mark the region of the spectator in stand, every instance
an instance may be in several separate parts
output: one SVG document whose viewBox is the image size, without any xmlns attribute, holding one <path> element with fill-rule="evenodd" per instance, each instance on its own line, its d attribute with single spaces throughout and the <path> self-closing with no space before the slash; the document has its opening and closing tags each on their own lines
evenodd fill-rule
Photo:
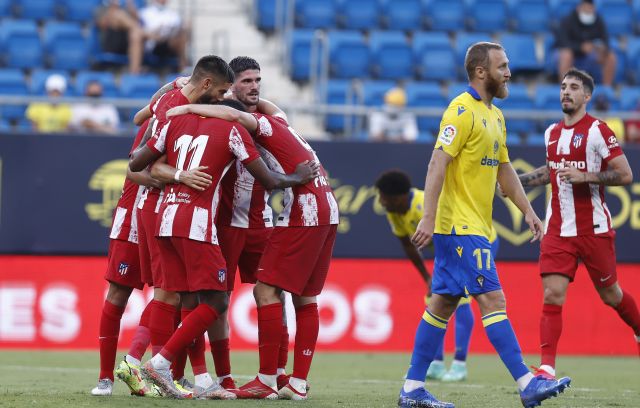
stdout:
<svg viewBox="0 0 640 408">
<path fill-rule="evenodd" d="M 133 0 L 126 0 L 126 4 L 123 8 L 121 0 L 103 0 L 104 5 L 97 10 L 96 15 L 96 25 L 100 31 L 100 41 L 101 47 L 104 52 L 127 55 L 129 62 L 129 72 L 133 74 L 140 73 L 143 54 L 143 31 L 138 19 L 137 9 Z"/>
<path fill-rule="evenodd" d="M 573 12 L 563 18 L 556 32 L 556 46 L 558 50 L 558 74 L 561 81 L 565 73 L 573 66 L 588 72 L 599 82 L 608 86 L 612 85 L 615 74 L 617 61 L 616 56 L 609 46 L 609 37 L 604 20 L 596 11 L 592 0 L 582 0 Z"/>
<path fill-rule="evenodd" d="M 35 102 L 30 104 L 26 111 L 26 118 L 31 121 L 34 130 L 44 133 L 48 133 L 63 132 L 67 130 L 71 119 L 71 108 L 69 104 L 59 102 L 59 98 L 63 95 L 66 90 L 66 79 L 61 75 L 55 74 L 48 77 L 45 83 L 45 88 L 50 102 Z"/>
<path fill-rule="evenodd" d="M 610 106 L 610 102 L 607 96 L 602 93 L 594 98 L 593 108 L 607 125 L 613 132 L 616 136 L 618 142 L 623 143 L 625 142 L 625 128 L 623 120 L 619 117 L 615 116 L 611 116 L 609 112 Z"/>
<path fill-rule="evenodd" d="M 150 53 L 161 58 L 174 57 L 178 57 L 178 69 L 181 70 L 187 66 L 186 55 L 186 46 L 188 39 L 188 29 L 177 12 L 167 6 L 167 0 L 150 0 L 148 6 L 140 10 L 140 19 L 144 31 L 145 43 L 145 52 Z"/>
<path fill-rule="evenodd" d="M 371 139 L 375 141 L 399 141 L 408 142 L 416 140 L 418 133 L 417 121 L 414 113 L 403 111 L 406 104 L 406 94 L 404 90 L 396 87 L 388 91 L 385 95 L 385 105 L 383 111 L 378 111 L 371 113 L 368 120 L 369 124 L 369 134 Z"/>
<path fill-rule="evenodd" d="M 100 82 L 92 81 L 87 84 L 85 91 L 85 96 L 91 99 L 92 102 L 76 104 L 72 107 L 72 111 L 71 128 L 77 131 L 92 133 L 114 134 L 118 132 L 119 118 L 116 108 L 111 104 L 102 103 L 100 100 L 103 93 L 103 88 Z"/>
</svg>

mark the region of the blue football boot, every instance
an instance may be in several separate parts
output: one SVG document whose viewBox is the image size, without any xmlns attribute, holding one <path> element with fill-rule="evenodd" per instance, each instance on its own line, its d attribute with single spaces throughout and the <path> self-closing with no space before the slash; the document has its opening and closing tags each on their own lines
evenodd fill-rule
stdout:
<svg viewBox="0 0 640 408">
<path fill-rule="evenodd" d="M 570 386 L 571 378 L 567 377 L 564 377 L 557 380 L 544 378 L 543 376 L 538 376 L 533 378 L 524 390 L 520 392 L 521 400 L 524 407 L 527 408 L 535 407 L 541 405 L 541 402 L 547 399 L 557 396 Z"/>
<path fill-rule="evenodd" d="M 406 392 L 402 388 L 399 396 L 398 403 L 398 407 L 415 408 L 455 408 L 453 403 L 439 401 L 433 395 L 423 388 L 419 388 L 410 392 Z"/>
</svg>

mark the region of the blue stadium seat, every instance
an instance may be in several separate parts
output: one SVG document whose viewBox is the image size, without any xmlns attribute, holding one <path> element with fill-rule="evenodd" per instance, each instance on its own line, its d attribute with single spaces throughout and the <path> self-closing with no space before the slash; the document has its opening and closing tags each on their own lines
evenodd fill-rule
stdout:
<svg viewBox="0 0 640 408">
<path fill-rule="evenodd" d="M 123 74 L 120 79 L 120 94 L 122 97 L 133 98 L 141 98 L 150 99 L 155 92 L 160 88 L 161 84 L 157 75 L 153 74 L 131 75 L 133 74 Z"/>
<path fill-rule="evenodd" d="M 545 142 L 544 133 L 529 133 L 526 139 L 526 145 L 533 146 L 545 146 Z"/>
<path fill-rule="evenodd" d="M 371 31 L 369 38 L 369 43 L 371 51 L 372 62 L 371 67 L 371 74 L 375 77 L 382 79 L 403 79 L 413 77 L 413 58 L 411 49 L 403 32 L 399 31 Z"/>
<path fill-rule="evenodd" d="M 412 43 L 415 64 L 419 78 L 427 80 L 454 80 L 458 68 L 452 48 L 451 43 L 446 33 L 442 32 L 421 32 L 415 34 Z"/>
<path fill-rule="evenodd" d="M 464 61 L 467 49 L 474 43 L 482 41 L 493 41 L 492 37 L 487 33 L 465 32 L 460 32 L 456 34 L 454 50 L 455 49 L 457 64 L 459 72 L 459 77 L 462 81 L 467 79 L 467 75 L 464 69 Z"/>
<path fill-rule="evenodd" d="M 362 98 L 361 102 L 366 106 L 376 106 L 378 107 L 384 105 L 384 97 L 387 91 L 388 91 L 396 86 L 395 81 L 385 80 L 366 80 L 361 82 Z"/>
<path fill-rule="evenodd" d="M 485 32 L 492 32 L 501 31 L 506 29 L 507 19 L 508 15 L 507 10 L 507 6 L 503 0 L 475 0 L 468 5 L 469 25 L 471 30 Z"/>
<path fill-rule="evenodd" d="M 297 0 L 295 6 L 295 20 L 296 26 L 304 28 L 332 28 L 335 26 L 336 12 L 335 5 L 332 0 Z"/>
<path fill-rule="evenodd" d="M 4 119 L 0 119 L 0 132 L 5 132 L 5 133 L 11 130 L 11 126 L 9 122 L 8 121 Z"/>
<path fill-rule="evenodd" d="M 63 76 L 67 82 L 67 88 L 65 92 L 65 96 L 71 96 L 74 94 L 71 86 L 70 75 L 66 70 L 62 70 L 34 69 L 31 74 L 30 81 L 30 87 L 29 87 L 31 94 L 38 95 L 46 95 L 45 84 L 48 77 L 54 74 L 58 74 Z"/>
<path fill-rule="evenodd" d="M 435 143 L 435 139 L 434 135 L 430 132 L 424 131 L 419 131 L 418 136 L 415 142 L 429 144 L 433 144 Z"/>
<path fill-rule="evenodd" d="M 292 30 L 288 38 L 288 50 L 290 71 L 289 74 L 292 79 L 296 81 L 305 81 L 309 80 L 310 76 L 311 51 L 314 34 L 313 30 L 298 29 L 296 30 Z"/>
<path fill-rule="evenodd" d="M 596 85 L 592 97 L 591 101 L 589 104 L 589 108 L 594 109 L 594 102 L 598 97 L 603 96 L 609 101 L 609 110 L 614 111 L 619 110 L 621 104 L 613 88 L 609 86 L 600 85 Z"/>
<path fill-rule="evenodd" d="M 0 0 L 0 17 L 7 17 L 11 15 L 12 11 L 12 7 L 13 1 L 11 0 Z"/>
<path fill-rule="evenodd" d="M 627 111 L 633 111 L 637 110 L 640 106 L 640 87 L 625 87 L 621 93 L 620 104 L 620 109 Z"/>
<path fill-rule="evenodd" d="M 17 14 L 20 18 L 25 19 L 46 20 L 54 18 L 56 14 L 56 0 L 20 0 L 15 2 Z"/>
<path fill-rule="evenodd" d="M 628 36 L 627 39 L 626 55 L 628 63 L 627 68 L 629 77 L 637 84 L 640 83 L 640 37 L 636 37 Z"/>
<path fill-rule="evenodd" d="M 559 110 L 561 106 L 560 103 L 560 88 L 558 85 L 544 84 L 542 85 L 537 85 L 535 91 L 535 105 L 537 109 L 546 110 Z"/>
<path fill-rule="evenodd" d="M 598 13 L 601 15 L 605 22 L 609 35 L 618 36 L 627 35 L 633 32 L 633 11 L 631 5 L 626 2 L 612 2 L 614 3 L 607 2 L 601 5 L 598 9 Z"/>
<path fill-rule="evenodd" d="M 552 22 L 552 24 L 557 25 L 561 20 L 572 12 L 580 2 L 582 0 L 548 0 L 549 5 L 550 9 L 550 15 Z"/>
<path fill-rule="evenodd" d="M 494 98 L 493 103 L 502 110 L 516 109 L 521 110 L 533 110 L 535 107 L 533 99 L 530 98 L 527 88 L 524 84 L 517 84 L 513 83 L 508 85 L 509 89 L 509 94 L 507 98 L 503 99 Z M 536 124 L 534 120 L 526 119 L 511 119 L 508 114 L 505 114 L 506 126 L 508 132 L 520 133 L 522 132 L 526 133 L 534 131 L 536 128 Z"/>
<path fill-rule="evenodd" d="M 21 70 L 17 69 L 0 69 L 0 95 L 9 95 L 24 96 L 28 94 L 28 91 L 25 79 Z M 23 118 L 26 107 L 25 105 L 0 105 L 0 116 L 5 119 L 12 120 Z"/>
<path fill-rule="evenodd" d="M 443 95 L 439 84 L 432 82 L 410 82 L 405 85 L 407 96 L 407 106 L 417 108 L 440 108 L 443 113 L 448 104 L 446 99 Z M 435 117 L 419 116 L 417 120 L 419 129 L 421 133 L 425 132 L 430 135 L 437 134 L 439 130 L 440 116 Z"/>
<path fill-rule="evenodd" d="M 253 13 L 253 19 L 259 29 L 266 32 L 270 32 L 275 30 L 278 22 L 283 23 L 289 6 L 289 2 L 294 0 L 254 0 L 255 7 Z M 277 9 L 280 4 L 281 9 Z"/>
<path fill-rule="evenodd" d="M 94 81 L 100 82 L 103 88 L 103 97 L 119 97 L 119 92 L 115 82 L 115 79 L 113 73 L 106 71 L 81 71 L 77 73 L 75 83 L 75 93 L 78 95 L 84 95 L 87 84 Z"/>
<path fill-rule="evenodd" d="M 337 0 L 338 14 L 338 20 L 341 27 L 348 29 L 369 30 L 378 28 L 380 12 L 380 6 L 377 0 Z"/>
<path fill-rule="evenodd" d="M 623 83 L 627 81 L 627 77 L 626 76 L 628 63 L 627 58 L 625 51 L 621 45 L 617 38 L 613 37 L 610 40 L 610 46 L 615 54 L 617 59 L 616 70 L 614 80 L 615 83 Z"/>
<path fill-rule="evenodd" d="M 89 54 L 89 41 L 83 37 L 81 26 L 77 23 L 69 22 L 57 22 L 53 21 L 47 23 L 44 29 L 44 40 L 45 50 L 47 51 L 49 64 L 54 68 L 75 70 L 88 68 Z"/>
<path fill-rule="evenodd" d="M 102 2 L 99 0 L 58 0 L 61 6 L 63 16 L 66 21 L 80 22 L 83 23 L 92 21 L 94 18 L 94 14 L 97 8 Z"/>
<path fill-rule="evenodd" d="M 427 23 L 431 30 L 454 31 L 459 31 L 464 29 L 465 23 L 465 8 L 463 0 L 427 0 L 425 7 L 425 14 L 427 17 Z"/>
<path fill-rule="evenodd" d="M 321 102 L 336 105 L 342 105 L 351 104 L 352 99 L 348 99 L 349 97 L 353 98 L 352 91 L 350 91 L 351 87 L 351 81 L 345 80 L 329 80 L 327 84 L 326 95 L 326 99 Z M 344 131 L 346 123 L 345 122 L 345 115 L 333 114 L 331 115 L 326 115 L 324 125 L 326 130 L 332 132 L 340 132 Z"/>
<path fill-rule="evenodd" d="M 467 90 L 469 86 L 469 84 L 465 82 L 457 82 L 449 84 L 449 85 L 447 89 L 447 104 L 459 95 Z"/>
<path fill-rule="evenodd" d="M 367 77 L 369 68 L 370 56 L 369 48 L 365 41 L 363 34 L 357 31 L 334 31 L 329 33 L 328 37 L 330 61 L 330 73 L 337 78 L 346 78 Z"/>
<path fill-rule="evenodd" d="M 123 65 L 128 65 L 128 55 L 106 52 L 102 51 L 100 43 L 99 33 L 96 27 L 90 30 L 89 39 L 90 59 L 92 64 Z"/>
<path fill-rule="evenodd" d="M 546 32 L 549 28 L 549 22 L 550 16 L 548 4 L 544 1 L 536 0 L 519 0 L 512 2 L 510 11 L 514 24 L 515 31 L 521 33 L 527 33 Z"/>
<path fill-rule="evenodd" d="M 501 36 L 500 41 L 501 45 L 504 47 L 509 58 L 509 66 L 512 72 L 515 73 L 525 71 L 529 72 L 540 71 L 543 66 L 536 58 L 535 41 L 534 37 L 529 34 L 513 34 L 509 33 Z"/>
<path fill-rule="evenodd" d="M 388 29 L 397 30 L 406 30 L 410 31 L 419 30 L 422 25 L 422 15 L 423 17 L 422 2 L 419 0 L 382 0 L 382 18 L 384 26 Z"/>
<path fill-rule="evenodd" d="M 0 26 L 0 49 L 5 49 L 5 63 L 8 67 L 15 68 L 36 68 L 42 66 L 43 55 L 43 51 L 36 25 L 34 20 L 4 20 Z"/>
</svg>

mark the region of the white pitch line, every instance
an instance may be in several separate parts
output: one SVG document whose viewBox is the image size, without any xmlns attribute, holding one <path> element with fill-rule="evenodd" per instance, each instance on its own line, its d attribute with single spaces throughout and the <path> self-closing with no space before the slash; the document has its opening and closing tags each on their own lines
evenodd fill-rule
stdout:
<svg viewBox="0 0 640 408">
<path fill-rule="evenodd" d="M 56 367 L 36 366 L 14 365 L 0 365 L 0 369 L 5 370 L 20 370 L 29 371 L 52 372 L 64 372 L 87 373 L 93 373 L 99 370 L 96 369 L 83 368 L 71 367 Z"/>
</svg>

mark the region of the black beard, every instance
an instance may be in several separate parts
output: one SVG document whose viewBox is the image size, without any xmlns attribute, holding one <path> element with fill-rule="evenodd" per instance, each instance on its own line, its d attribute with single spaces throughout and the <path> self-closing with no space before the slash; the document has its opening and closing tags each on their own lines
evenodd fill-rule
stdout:
<svg viewBox="0 0 640 408">
<path fill-rule="evenodd" d="M 215 102 L 215 99 L 213 98 L 209 95 L 205 94 L 206 95 L 202 95 L 196 102 L 196 103 L 201 104 L 211 104 Z"/>
<path fill-rule="evenodd" d="M 575 108 L 566 107 L 568 108 L 562 107 L 562 109 L 563 113 L 568 114 L 573 114 L 575 112 Z"/>
</svg>

